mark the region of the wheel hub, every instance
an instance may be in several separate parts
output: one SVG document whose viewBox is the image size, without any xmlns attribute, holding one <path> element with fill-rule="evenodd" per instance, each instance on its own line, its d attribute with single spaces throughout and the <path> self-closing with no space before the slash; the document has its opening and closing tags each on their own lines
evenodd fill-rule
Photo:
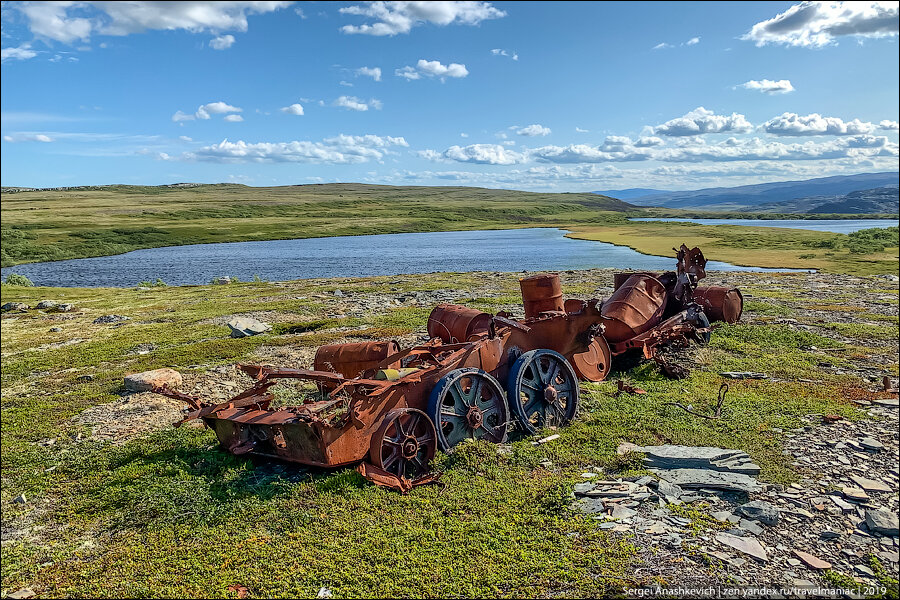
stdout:
<svg viewBox="0 0 900 600">
<path fill-rule="evenodd" d="M 549 403 L 555 403 L 558 398 L 558 393 L 556 389 L 552 386 L 547 386 L 544 391 L 544 399 Z"/>
<path fill-rule="evenodd" d="M 416 439 L 409 435 L 402 445 L 402 451 L 404 458 L 411 459 L 417 455 L 419 449 L 419 445 Z"/>
<path fill-rule="evenodd" d="M 468 409 L 466 416 L 467 421 L 469 426 L 473 429 L 477 429 L 482 425 L 483 421 L 483 414 L 481 410 L 473 406 Z"/>
</svg>

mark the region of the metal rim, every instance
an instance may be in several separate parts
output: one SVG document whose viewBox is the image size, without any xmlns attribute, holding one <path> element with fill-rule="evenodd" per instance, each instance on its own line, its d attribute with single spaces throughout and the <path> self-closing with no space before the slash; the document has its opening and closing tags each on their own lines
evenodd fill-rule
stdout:
<svg viewBox="0 0 900 600">
<path fill-rule="evenodd" d="M 703 346 L 708 345 L 711 339 L 711 331 L 709 331 L 710 325 L 709 320 L 704 311 L 698 311 L 697 318 L 696 327 L 700 329 L 706 329 L 708 330 L 702 333 L 698 332 L 694 334 L 696 342 Z"/>
<path fill-rule="evenodd" d="M 592 341 L 588 348 L 585 352 L 574 354 L 570 361 L 575 371 L 579 378 L 593 382 L 599 382 L 604 380 L 610 371 L 611 363 L 611 351 L 609 346 L 605 339 L 601 336 L 597 336 Z"/>
<path fill-rule="evenodd" d="M 409 479 L 414 479 L 428 472 L 428 464 L 434 457 L 436 449 L 436 438 L 434 425 L 426 414 L 419 410 L 408 408 L 390 410 L 372 440 L 370 450 L 370 460 L 378 467 L 395 475 Z"/>
<path fill-rule="evenodd" d="M 577 377 L 570 363 L 560 354 L 551 350 L 539 349 L 526 352 L 516 361 L 509 374 L 507 391 L 510 407 L 520 424 L 527 432 L 533 434 L 543 427 L 565 425 L 572 420 L 577 412 L 580 392 Z"/>
<path fill-rule="evenodd" d="M 509 418 L 508 408 L 503 388 L 497 380 L 485 371 L 475 368 L 455 369 L 443 377 L 433 389 L 429 398 L 428 411 L 436 427 L 438 444 L 442 451 L 447 451 L 465 439 L 483 439 L 495 443 L 501 443 L 506 440 Z"/>
</svg>

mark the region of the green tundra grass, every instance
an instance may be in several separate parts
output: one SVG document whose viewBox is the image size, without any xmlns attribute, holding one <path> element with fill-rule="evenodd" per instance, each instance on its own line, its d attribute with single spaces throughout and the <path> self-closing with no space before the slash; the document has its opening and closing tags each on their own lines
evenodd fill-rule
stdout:
<svg viewBox="0 0 900 600">
<path fill-rule="evenodd" d="M 459 300 L 493 310 L 518 301 L 515 275 L 490 279 L 474 273 L 137 289 L 31 288 L 2 285 L 2 301 L 34 304 L 45 298 L 76 304 L 77 312 L 57 315 L 33 311 L 2 316 L 2 586 L 4 594 L 27 586 L 43 597 L 235 597 L 244 587 L 251 597 L 314 597 L 323 586 L 339 597 L 587 597 L 615 593 L 622 585 L 650 583 L 632 576 L 637 551 L 629 539 L 599 530 L 595 519 L 570 511 L 572 486 L 586 469 L 605 467 L 613 474 L 636 466 L 615 455 L 619 442 L 704 444 L 743 449 L 762 467 L 762 480 L 784 484 L 799 478 L 782 450 L 783 432 L 802 425 L 804 415 L 825 413 L 864 418 L 848 399 L 867 385 L 852 375 L 835 375 L 818 367 L 824 361 L 848 369 L 871 356 L 884 357 L 896 376 L 896 304 L 875 299 L 865 305 L 864 329 L 840 327 L 844 289 L 830 287 L 818 305 L 832 307 L 831 318 L 807 331 L 771 322 L 777 314 L 801 319 L 811 302 L 804 275 L 761 276 L 745 317 L 766 322 L 719 327 L 710 346 L 694 351 L 695 368 L 687 380 L 666 380 L 652 363 L 614 373 L 607 382 L 584 385 L 581 416 L 553 442 L 535 446 L 528 438 L 514 437 L 502 453 L 491 444 L 465 444 L 436 460 L 444 485 L 418 488 L 406 496 L 372 486 L 351 469 L 325 472 L 236 457 L 221 451 L 209 429 L 163 427 L 116 445 L 94 438 L 90 429 L 72 420 L 88 408 L 122 402 L 124 374 L 168 365 L 190 376 L 241 361 L 262 360 L 280 351 L 308 354 L 322 343 L 399 337 L 408 341 L 423 333 L 430 306 L 393 306 L 354 315 L 339 303 L 359 298 L 391 299 L 413 291 L 459 290 Z M 721 420 L 698 419 L 666 402 L 691 403 L 698 411 L 711 411 L 725 371 L 764 371 L 775 381 L 733 381 Z M 272 333 L 232 340 L 220 317 L 262 310 L 275 325 Z M 611 272 L 596 271 L 586 280 L 563 289 L 586 291 L 611 284 Z M 612 395 L 619 378 L 647 389 L 647 396 Z M 868 277 L 866 286 L 897 296 L 897 284 Z M 130 316 L 123 324 L 92 324 L 105 313 Z M 24 493 L 26 504 L 12 501 Z"/>
</svg>

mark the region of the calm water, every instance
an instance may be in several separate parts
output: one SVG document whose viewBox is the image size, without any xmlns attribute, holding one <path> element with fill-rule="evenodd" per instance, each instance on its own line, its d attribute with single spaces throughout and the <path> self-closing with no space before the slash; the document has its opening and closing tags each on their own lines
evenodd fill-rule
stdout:
<svg viewBox="0 0 900 600">
<path fill-rule="evenodd" d="M 303 278 L 353 277 L 437 272 L 555 270 L 615 267 L 623 269 L 664 270 L 675 269 L 675 258 L 643 255 L 628 248 L 605 243 L 565 238 L 563 230 L 548 228 L 505 230 L 392 234 L 272 241 L 205 244 L 139 250 L 113 256 L 20 265 L 2 269 L 4 279 L 9 273 L 20 273 L 43 286 L 131 287 L 143 280 L 153 281 L 158 278 L 171 285 L 206 284 L 215 277 L 230 275 L 247 282 L 257 275 L 266 280 L 287 280 Z M 711 260 L 706 269 L 768 271 L 778 270 L 736 266 Z"/>
<path fill-rule="evenodd" d="M 884 228 L 898 226 L 898 221 L 894 220 L 867 219 L 855 220 L 770 220 L 748 219 L 708 219 L 676 218 L 634 218 L 633 221 L 665 221 L 688 222 L 711 225 L 735 225 L 761 227 L 771 227 L 800 229 L 848 234 L 862 229 L 873 228 Z"/>
</svg>

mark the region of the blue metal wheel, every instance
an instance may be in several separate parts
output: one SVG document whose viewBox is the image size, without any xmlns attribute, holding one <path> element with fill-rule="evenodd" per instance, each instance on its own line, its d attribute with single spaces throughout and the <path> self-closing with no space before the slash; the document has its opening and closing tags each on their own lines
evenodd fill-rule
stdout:
<svg viewBox="0 0 900 600">
<path fill-rule="evenodd" d="M 511 411 L 523 429 L 531 435 L 546 427 L 567 425 L 575 416 L 578 408 L 580 390 L 577 377 L 570 363 L 559 353 L 546 349 L 538 349 L 524 353 L 514 364 L 507 379 L 507 396 Z"/>
<path fill-rule="evenodd" d="M 428 413 L 435 425 L 439 447 L 445 452 L 465 439 L 483 439 L 495 443 L 500 443 L 506 440 L 509 418 L 509 414 L 503 389 L 499 382 L 487 372 L 476 368 L 460 368 L 452 371 L 443 377 L 434 387 L 429 398 Z"/>
</svg>

